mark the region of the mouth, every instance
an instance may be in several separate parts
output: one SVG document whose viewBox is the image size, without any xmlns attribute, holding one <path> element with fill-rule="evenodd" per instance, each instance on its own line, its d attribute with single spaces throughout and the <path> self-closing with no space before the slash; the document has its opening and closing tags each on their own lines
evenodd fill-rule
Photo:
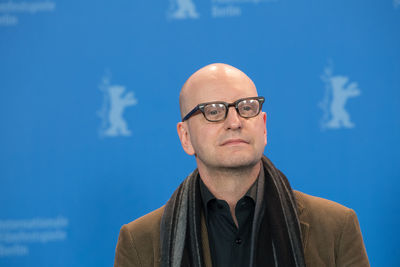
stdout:
<svg viewBox="0 0 400 267">
<path fill-rule="evenodd" d="M 222 142 L 221 146 L 232 145 L 248 144 L 248 142 L 242 139 L 237 139 L 237 138 L 235 139 L 229 139 Z"/>
</svg>

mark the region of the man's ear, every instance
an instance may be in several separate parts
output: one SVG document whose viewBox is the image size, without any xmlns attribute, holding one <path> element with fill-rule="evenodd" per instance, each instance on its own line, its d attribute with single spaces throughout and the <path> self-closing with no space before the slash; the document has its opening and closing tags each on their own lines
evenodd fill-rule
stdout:
<svg viewBox="0 0 400 267">
<path fill-rule="evenodd" d="M 267 115 L 264 111 L 262 115 L 263 116 L 264 128 L 264 133 L 265 145 L 267 145 L 267 129 L 266 127 Z"/>
<path fill-rule="evenodd" d="M 182 147 L 186 153 L 190 155 L 194 155 L 195 153 L 195 152 L 192 146 L 190 138 L 190 134 L 188 130 L 188 126 L 186 122 L 179 122 L 177 125 L 177 130 L 179 138 L 181 142 Z"/>
</svg>

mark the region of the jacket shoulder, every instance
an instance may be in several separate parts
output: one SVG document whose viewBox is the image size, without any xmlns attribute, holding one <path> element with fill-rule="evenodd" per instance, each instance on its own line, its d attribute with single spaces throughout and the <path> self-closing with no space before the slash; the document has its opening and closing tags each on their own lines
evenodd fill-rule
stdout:
<svg viewBox="0 0 400 267">
<path fill-rule="evenodd" d="M 340 217 L 345 215 L 346 213 L 351 212 L 351 209 L 345 206 L 333 201 L 326 199 L 314 196 L 298 191 L 294 190 L 294 194 L 297 202 L 298 207 L 300 212 L 317 213 L 322 213 L 329 216 L 338 216 Z"/>
<path fill-rule="evenodd" d="M 159 236 L 161 219 L 163 214 L 164 208 L 164 206 L 161 207 L 133 221 L 123 226 L 123 227 L 127 228 L 128 231 L 135 234 L 136 238 L 147 238 L 154 235 L 155 234 Z"/>
<path fill-rule="evenodd" d="M 127 224 L 123 225 L 120 231 L 116 248 L 114 267 L 143 266 L 158 266 L 160 256 L 159 252 L 160 242 L 160 224 L 164 209 L 164 206 Z"/>
<path fill-rule="evenodd" d="M 308 241 L 313 241 L 313 244 L 323 245 L 327 242 L 331 245 L 338 243 L 344 226 L 349 217 L 356 217 L 354 211 L 336 202 L 306 194 L 298 191 L 294 191 L 295 196 L 298 209 L 298 216 L 301 224 L 307 226 L 308 230 L 310 234 Z M 312 245 L 312 244 L 306 244 L 306 246 Z M 306 243 L 308 243 L 306 238 Z"/>
<path fill-rule="evenodd" d="M 369 266 L 368 259 L 365 249 L 357 217 L 353 210 L 333 201 L 309 195 L 298 191 L 294 191 L 295 196 L 298 208 L 298 214 L 302 230 L 303 243 L 307 267 L 308 266 Z"/>
</svg>

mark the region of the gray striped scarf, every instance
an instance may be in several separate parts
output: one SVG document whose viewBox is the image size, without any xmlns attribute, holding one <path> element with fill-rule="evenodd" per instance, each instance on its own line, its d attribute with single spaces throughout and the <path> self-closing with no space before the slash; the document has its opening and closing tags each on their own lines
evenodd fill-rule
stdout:
<svg viewBox="0 0 400 267">
<path fill-rule="evenodd" d="M 294 196 L 288 180 L 272 163 L 265 155 L 262 160 L 265 179 L 258 179 L 257 196 L 252 230 L 250 267 L 258 266 L 256 254 L 263 255 L 263 251 L 258 251 L 257 242 L 258 235 L 264 216 L 267 216 L 272 245 L 274 267 L 305 267 L 304 254 L 302 244 L 300 228 Z M 204 263 L 201 239 L 201 214 L 202 210 L 198 170 L 196 169 L 180 185 L 166 204 L 161 223 L 161 267 L 177 267 L 184 266 L 203 267 Z"/>
</svg>

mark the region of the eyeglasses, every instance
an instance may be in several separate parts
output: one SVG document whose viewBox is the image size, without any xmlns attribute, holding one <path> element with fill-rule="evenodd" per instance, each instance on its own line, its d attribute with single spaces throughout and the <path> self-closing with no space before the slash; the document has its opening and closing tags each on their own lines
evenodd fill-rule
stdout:
<svg viewBox="0 0 400 267">
<path fill-rule="evenodd" d="M 222 121 L 226 119 L 228 113 L 229 107 L 234 107 L 239 115 L 244 118 L 249 118 L 257 116 L 260 112 L 263 104 L 265 100 L 264 97 L 258 96 L 260 97 L 251 97 L 239 99 L 232 103 L 228 103 L 220 101 L 203 103 L 199 104 L 184 117 L 182 121 L 188 120 L 192 116 L 198 111 L 202 112 L 206 120 L 213 122 L 217 122 Z"/>
</svg>

